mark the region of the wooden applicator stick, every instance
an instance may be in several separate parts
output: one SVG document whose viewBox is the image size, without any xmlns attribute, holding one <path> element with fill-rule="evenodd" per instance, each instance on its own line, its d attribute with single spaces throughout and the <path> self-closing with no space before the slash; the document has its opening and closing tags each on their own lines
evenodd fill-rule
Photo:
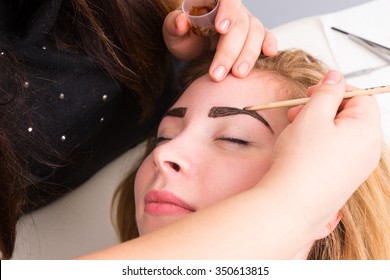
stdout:
<svg viewBox="0 0 390 280">
<path fill-rule="evenodd" d="M 306 104 L 305 103 L 311 98 L 308 97 L 306 98 L 302 98 L 282 101 L 278 102 L 274 102 L 262 105 L 248 106 L 242 109 L 245 109 L 243 110 L 255 111 L 276 108 L 285 107 L 289 107 Z M 390 92 L 390 85 L 386 85 L 388 86 L 382 86 L 364 89 L 362 90 L 355 90 L 346 92 L 344 99 L 351 98 L 358 95 L 370 95 Z"/>
</svg>

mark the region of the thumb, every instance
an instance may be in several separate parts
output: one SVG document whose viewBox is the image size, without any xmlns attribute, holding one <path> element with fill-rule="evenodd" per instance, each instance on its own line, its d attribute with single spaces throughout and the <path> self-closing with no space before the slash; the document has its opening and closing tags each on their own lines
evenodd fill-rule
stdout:
<svg viewBox="0 0 390 280">
<path fill-rule="evenodd" d="M 189 32 L 190 25 L 186 17 L 182 11 L 178 9 L 169 13 L 166 17 L 164 21 L 163 32 L 165 40 L 175 40 L 179 39 L 184 36 Z"/>
<path fill-rule="evenodd" d="M 166 18 L 164 22 L 163 31 L 164 40 L 167 47 L 170 52 L 177 58 L 181 60 L 191 60 L 199 56 L 205 49 L 209 45 L 206 43 L 207 39 L 196 35 L 192 32 L 190 32 L 190 26 L 186 16 L 181 10 L 175 10 L 169 14 Z"/>
</svg>

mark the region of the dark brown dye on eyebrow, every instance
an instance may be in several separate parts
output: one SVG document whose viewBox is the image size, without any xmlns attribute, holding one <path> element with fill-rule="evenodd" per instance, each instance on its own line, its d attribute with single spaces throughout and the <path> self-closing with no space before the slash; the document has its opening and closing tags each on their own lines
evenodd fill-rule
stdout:
<svg viewBox="0 0 390 280">
<path fill-rule="evenodd" d="M 177 107 L 179 108 L 174 108 L 167 111 L 165 115 L 165 116 L 169 116 L 183 118 L 185 116 L 187 109 L 188 108 L 182 107 Z"/>
<path fill-rule="evenodd" d="M 251 116 L 259 120 L 274 134 L 273 130 L 267 121 L 260 115 L 255 111 L 244 110 L 242 109 L 231 107 L 212 107 L 209 112 L 208 116 L 211 118 L 215 118 L 228 116 L 242 114 Z"/>
</svg>

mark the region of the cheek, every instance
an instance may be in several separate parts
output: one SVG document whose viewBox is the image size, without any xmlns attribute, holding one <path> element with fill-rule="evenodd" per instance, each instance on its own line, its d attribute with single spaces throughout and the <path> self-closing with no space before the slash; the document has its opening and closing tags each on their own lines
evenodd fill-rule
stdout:
<svg viewBox="0 0 390 280">
<path fill-rule="evenodd" d="M 230 174 L 232 182 L 236 182 L 235 186 L 237 186 L 236 189 L 237 192 L 241 192 L 250 188 L 260 181 L 260 180 L 269 169 L 270 167 L 270 156 L 262 157 L 261 161 L 257 159 L 251 161 L 250 159 L 240 162 L 236 166 L 232 166 Z"/>
<path fill-rule="evenodd" d="M 208 182 L 205 180 L 203 185 L 210 186 L 204 189 L 202 197 L 204 197 L 205 201 L 204 207 L 208 206 L 242 192 L 251 188 L 263 177 L 270 167 L 271 158 L 269 154 L 255 159 L 250 159 L 235 161 L 222 162 L 219 164 L 215 164 L 215 172 L 209 172 L 213 175 L 207 177 Z M 211 186 L 209 182 L 213 182 Z"/>
<path fill-rule="evenodd" d="M 134 186 L 135 198 L 136 209 L 137 209 L 139 204 L 143 203 L 143 199 L 145 194 L 147 191 L 154 174 L 153 169 L 153 162 L 150 156 L 148 156 L 143 162 L 139 168 L 135 178 Z"/>
<path fill-rule="evenodd" d="M 145 215 L 144 210 L 145 205 L 144 204 L 144 199 L 145 195 L 149 190 L 152 180 L 153 182 L 154 170 L 154 164 L 149 155 L 143 162 L 139 168 L 135 178 L 134 185 L 134 189 L 135 211 L 136 221 L 139 233 L 141 235 L 153 230 L 153 225 L 149 230 L 149 227 L 154 223 L 150 223 Z"/>
<path fill-rule="evenodd" d="M 250 163 L 247 164 L 245 161 L 242 166 L 246 164 L 248 165 L 247 166 L 243 167 L 243 171 L 240 175 L 243 179 L 243 185 L 248 186 L 244 189 L 248 189 L 249 187 L 253 187 L 254 185 L 260 181 L 260 180 L 269 169 L 270 167 L 270 159 L 269 159 L 259 162 L 261 163 L 251 165 Z"/>
</svg>

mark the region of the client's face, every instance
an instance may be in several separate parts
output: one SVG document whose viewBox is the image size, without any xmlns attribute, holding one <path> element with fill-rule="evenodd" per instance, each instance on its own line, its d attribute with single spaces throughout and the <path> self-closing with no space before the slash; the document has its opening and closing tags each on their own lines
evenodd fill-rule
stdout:
<svg viewBox="0 0 390 280">
<path fill-rule="evenodd" d="M 253 187 L 269 169 L 272 150 L 278 136 L 288 123 L 286 109 L 276 109 L 260 111 L 256 113 L 240 110 L 246 106 L 262 104 L 280 100 L 283 96 L 279 82 L 269 74 L 255 72 L 245 79 L 240 79 L 230 76 L 221 83 L 212 82 L 207 75 L 195 81 L 185 92 L 163 119 L 158 129 L 157 146 L 142 164 L 137 174 L 135 184 L 136 216 L 140 234 L 145 234 L 174 221 L 183 216 L 202 209 L 222 200 Z"/>
</svg>

